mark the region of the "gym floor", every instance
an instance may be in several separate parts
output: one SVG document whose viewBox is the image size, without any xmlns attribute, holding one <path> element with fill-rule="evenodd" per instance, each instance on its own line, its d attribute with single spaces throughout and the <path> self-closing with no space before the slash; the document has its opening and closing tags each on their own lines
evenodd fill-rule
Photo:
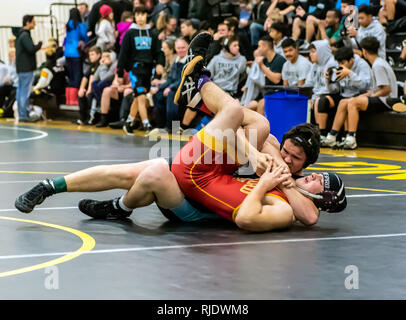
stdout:
<svg viewBox="0 0 406 320">
<path fill-rule="evenodd" d="M 123 189 L 92 194 L 76 193 L 58 194 L 48 199 L 28 215 L 18 212 L 14 207 L 15 198 L 45 178 L 57 177 L 95 165 L 125 163 L 146 160 L 158 141 L 151 141 L 140 133 L 133 137 L 124 135 L 121 131 L 82 128 L 62 122 L 39 123 L 16 126 L 5 120 L 0 121 L 0 235 L 0 299 L 192 299 L 238 299 L 403 299 L 406 295 L 406 279 L 403 274 L 406 267 L 406 232 L 404 223 L 406 203 L 406 151 L 366 149 L 362 148 L 355 151 L 333 151 L 323 148 L 318 163 L 308 170 L 331 170 L 341 174 L 346 184 L 349 203 L 346 212 L 339 214 L 322 213 L 318 224 L 310 228 L 298 225 L 286 231 L 256 234 L 242 231 L 228 221 L 181 224 L 169 222 L 161 214 L 155 205 L 136 210 L 128 220 L 119 222 L 94 220 L 82 214 L 76 206 L 81 198 L 110 199 L 124 193 Z M 165 154 L 169 140 L 163 138 L 159 142 Z M 180 145 L 177 136 L 172 141 Z"/>
</svg>

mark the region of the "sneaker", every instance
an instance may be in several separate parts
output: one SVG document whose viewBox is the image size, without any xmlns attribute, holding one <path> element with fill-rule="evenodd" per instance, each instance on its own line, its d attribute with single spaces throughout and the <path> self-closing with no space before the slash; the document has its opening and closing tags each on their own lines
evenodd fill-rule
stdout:
<svg viewBox="0 0 406 320">
<path fill-rule="evenodd" d="M 322 144 L 321 143 L 321 147 L 333 147 L 337 144 L 336 140 L 336 136 L 332 135 L 329 133 Z"/>
<path fill-rule="evenodd" d="M 128 135 L 134 136 L 132 135 L 134 135 L 133 130 L 134 132 L 134 126 L 133 128 L 132 122 L 126 122 L 123 127 L 124 132 Z"/>
<path fill-rule="evenodd" d="M 125 124 L 125 121 L 123 121 L 119 120 L 121 121 L 117 121 L 115 122 L 109 123 L 109 127 L 113 129 L 122 129 Z"/>
<path fill-rule="evenodd" d="M 145 133 L 147 136 L 153 129 L 153 127 L 149 124 L 145 126 L 144 125 L 142 129 Z"/>
<path fill-rule="evenodd" d="M 357 148 L 357 144 L 356 141 L 355 136 L 346 135 L 348 136 L 345 139 L 344 143 L 342 147 L 345 150 L 353 150 Z"/>
<path fill-rule="evenodd" d="M 332 149 L 337 150 L 343 149 L 344 144 L 345 142 L 345 138 L 347 137 L 343 137 L 342 136 L 341 141 L 337 141 L 335 146 L 332 147 Z"/>
<path fill-rule="evenodd" d="M 323 145 L 326 139 L 326 136 L 321 135 L 320 137 L 320 141 L 321 145 Z"/>
<path fill-rule="evenodd" d="M 128 218 L 132 213 L 121 209 L 118 205 L 119 198 L 114 199 L 106 201 L 100 201 L 88 199 L 84 199 L 79 202 L 78 206 L 80 211 L 85 214 L 95 219 L 119 220 Z"/>
<path fill-rule="evenodd" d="M 20 211 L 25 213 L 29 213 L 33 210 L 35 206 L 41 204 L 46 198 L 56 193 L 50 182 L 48 178 L 35 186 L 32 189 L 18 197 L 15 202 L 15 207 Z"/>
<path fill-rule="evenodd" d="M 300 44 L 299 50 L 305 51 L 309 49 L 310 44 L 306 41 L 301 45 Z"/>
</svg>

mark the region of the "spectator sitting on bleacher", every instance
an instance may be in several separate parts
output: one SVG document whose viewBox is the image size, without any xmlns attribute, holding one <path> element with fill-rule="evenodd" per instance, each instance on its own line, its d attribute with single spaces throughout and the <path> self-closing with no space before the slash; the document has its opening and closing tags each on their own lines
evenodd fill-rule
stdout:
<svg viewBox="0 0 406 320">
<path fill-rule="evenodd" d="M 64 55 L 66 58 L 65 65 L 68 77 L 68 83 L 65 89 L 66 105 L 78 105 L 78 92 L 83 74 L 82 60 L 81 55 L 78 49 L 80 42 L 88 42 L 87 30 L 81 22 L 80 11 L 75 8 L 71 8 L 68 22 L 66 25 L 66 35 L 64 43 Z"/>
<path fill-rule="evenodd" d="M 213 58 L 207 66 L 207 69 L 210 71 L 213 82 L 226 92 L 235 98 L 237 97 L 239 80 L 242 75 L 245 74 L 246 64 L 246 58 L 240 54 L 239 42 L 237 37 L 233 36 L 226 39 L 224 43 L 224 49 L 217 55 L 213 57 Z"/>
<path fill-rule="evenodd" d="M 162 42 L 162 47 L 165 57 L 165 64 L 163 73 L 161 79 L 154 79 L 151 83 L 151 87 L 150 92 L 153 96 L 155 119 L 157 128 L 165 128 L 169 125 L 168 129 L 170 129 L 170 123 L 167 119 L 168 111 L 168 94 L 172 91 L 174 86 L 180 82 L 179 66 L 182 69 L 186 60 L 183 48 L 187 48 L 188 45 L 186 41 L 182 39 L 178 39 L 175 41 L 171 39 L 168 39 Z M 181 56 L 177 55 L 176 49 L 178 49 Z M 174 65 L 176 60 L 176 65 Z M 171 105 L 169 105 L 170 110 Z"/>
<path fill-rule="evenodd" d="M 133 95 L 133 90 L 131 84 L 128 77 L 128 73 L 124 75 L 122 84 L 118 84 L 117 77 L 116 75 L 111 85 L 111 86 L 104 88 L 102 94 L 100 104 L 100 109 L 101 117 L 100 121 L 95 126 L 99 128 L 102 127 L 107 127 L 109 124 L 109 113 L 111 105 L 111 100 L 115 100 L 120 102 L 128 95 Z"/>
<path fill-rule="evenodd" d="M 287 16 L 295 10 L 294 0 L 272 0 L 272 2 L 268 9 L 266 13 L 267 17 L 267 18 L 264 24 L 264 28 L 265 30 L 269 30 L 269 28 L 273 23 L 278 22 L 282 22 L 286 24 L 287 24 L 288 21 Z"/>
<path fill-rule="evenodd" d="M 183 37 L 184 37 L 189 44 L 191 40 L 197 35 L 199 31 L 198 28 L 199 28 L 197 23 L 193 20 L 186 20 L 181 23 L 180 30 Z"/>
<path fill-rule="evenodd" d="M 109 51 L 104 51 L 100 60 L 100 64 L 97 69 L 94 75 L 93 80 L 91 84 L 94 97 L 100 106 L 103 91 L 105 88 L 110 86 L 114 78 L 115 74 L 115 70 L 117 66 L 117 61 L 115 52 Z"/>
<path fill-rule="evenodd" d="M 282 75 L 283 85 L 286 87 L 290 87 L 303 86 L 309 73 L 312 66 L 311 62 L 303 56 L 299 54 L 297 42 L 289 37 L 282 42 L 282 47 L 285 59 L 287 60 L 282 69 Z"/>
<path fill-rule="evenodd" d="M 283 66 L 286 61 L 284 57 L 274 52 L 273 47 L 273 39 L 269 35 L 265 35 L 258 41 L 257 55 L 255 59 L 261 71 L 265 76 L 265 82 L 266 86 L 277 85 L 282 85 L 282 72 Z M 258 101 L 251 101 L 247 107 L 251 109 L 256 111 L 264 116 L 264 100 L 263 98 Z"/>
<path fill-rule="evenodd" d="M 387 97 L 397 98 L 397 83 L 395 75 L 390 65 L 378 55 L 380 43 L 375 37 L 366 37 L 361 41 L 360 45 L 362 49 L 363 55 L 372 67 L 372 90 L 358 96 L 350 99 L 347 104 L 343 104 L 339 106 L 333 124 L 332 129 L 326 137 L 325 144 L 332 147 L 337 143 L 336 139 L 338 132 L 342 127 L 347 118 L 348 124 L 348 133 L 342 147 L 345 149 L 357 149 L 356 132 L 358 127 L 360 111 L 374 112 L 375 113 L 388 111 L 392 109 L 387 103 Z"/>
<path fill-rule="evenodd" d="M 122 13 L 125 11 L 133 11 L 133 5 L 127 0 L 101 0 L 95 2 L 92 6 L 90 12 L 88 16 L 88 31 L 92 38 L 95 36 L 95 27 L 101 17 L 100 13 L 100 9 L 103 5 L 107 5 L 112 8 L 114 16 L 113 19 L 115 21 L 120 21 Z"/>
<path fill-rule="evenodd" d="M 341 19 L 341 12 L 338 10 L 329 10 L 326 14 L 326 20 L 319 20 L 318 28 L 318 32 L 316 38 L 318 40 L 325 40 L 325 39 L 329 40 L 330 44 L 331 45 L 336 42 L 340 41 L 341 37 L 340 32 L 341 34 L 342 26 L 340 23 Z"/>
<path fill-rule="evenodd" d="M 169 15 L 163 14 L 158 18 L 156 28 L 158 32 L 158 39 L 161 41 L 171 38 L 174 40 L 176 40 L 178 32 L 177 31 L 177 18 L 174 17 Z"/>
<path fill-rule="evenodd" d="M 250 29 L 251 43 L 252 47 L 255 48 L 258 46 L 258 42 L 261 37 L 265 34 L 264 28 L 264 24 L 267 18 L 266 14 L 268 9 L 271 4 L 271 1 L 261 1 L 257 0 L 252 10 L 250 19 L 251 23 L 249 29 Z"/>
<path fill-rule="evenodd" d="M 327 124 L 328 117 L 333 116 L 338 108 L 346 108 L 344 105 L 348 104 L 349 99 L 367 91 L 370 87 L 371 83 L 371 69 L 366 61 L 353 53 L 353 49 L 350 47 L 339 48 L 334 57 L 338 64 L 339 68 L 332 71 L 337 74 L 334 75 L 339 86 L 340 94 L 334 95 L 329 99 L 320 97 L 317 109 L 314 109 L 316 121 L 319 127 L 321 135 L 321 142 L 322 146 L 327 146 L 324 141 L 328 133 Z M 342 137 L 346 138 L 346 131 Z M 328 81 L 328 85 L 332 84 Z"/>
<path fill-rule="evenodd" d="M 301 50 L 308 50 L 311 41 L 316 34 L 316 28 L 319 21 L 325 19 L 327 11 L 335 7 L 335 2 L 331 0 L 324 1 L 318 0 L 313 1 L 299 2 L 298 8 L 303 8 L 298 10 L 297 11 L 297 15 L 293 22 L 292 31 L 292 38 L 298 40 L 302 30 L 300 29 L 305 28 L 305 41 L 300 47 Z"/>
<path fill-rule="evenodd" d="M 114 50 L 116 39 L 115 23 L 114 19 L 114 15 L 113 11 L 111 7 L 107 5 L 102 5 L 100 8 L 100 12 L 101 18 L 97 24 L 96 23 L 95 31 L 97 38 L 96 45 L 102 49 L 103 51 L 108 50 Z"/>
<path fill-rule="evenodd" d="M 253 52 L 250 40 L 248 34 L 244 31 L 246 30 L 239 29 L 238 25 L 238 19 L 235 17 L 229 17 L 224 20 L 224 22 L 228 28 L 228 36 L 236 36 L 238 39 L 240 46 L 240 54 L 244 56 L 245 57 L 247 61 L 253 62 L 254 58 L 253 56 Z"/>
<path fill-rule="evenodd" d="M 91 104 L 93 97 L 92 88 L 92 84 L 94 77 L 94 75 L 99 65 L 101 57 L 102 52 L 100 48 L 96 46 L 92 46 L 89 50 L 88 56 L 91 64 L 88 70 L 82 78 L 81 83 L 78 94 L 79 108 L 80 119 L 76 123 L 80 125 L 88 124 L 89 118 L 89 113 Z"/>
<path fill-rule="evenodd" d="M 287 37 L 289 32 L 287 24 L 286 24 L 282 22 L 274 22 L 271 26 L 269 30 L 269 34 L 270 36 L 273 40 L 275 53 L 276 53 L 283 56 L 284 52 L 282 47 L 282 43 Z"/>
<path fill-rule="evenodd" d="M 240 12 L 238 22 L 239 20 L 238 28 L 241 29 L 245 29 L 249 24 L 249 20 L 252 13 L 252 7 L 251 5 L 252 1 L 248 0 L 239 0 L 239 2 Z"/>
<path fill-rule="evenodd" d="M 131 11 L 124 11 L 121 17 L 121 21 L 117 24 L 117 29 L 119 40 L 119 44 L 121 45 L 125 34 L 129 29 L 131 26 L 133 22 L 133 15 Z"/>
<path fill-rule="evenodd" d="M 209 47 L 208 51 L 206 55 L 206 59 L 207 63 L 209 63 L 213 57 L 219 54 L 223 48 L 224 42 L 229 36 L 231 36 L 229 25 L 224 22 L 220 22 L 217 26 L 217 30 L 218 31 L 213 34 L 213 40 Z"/>
<path fill-rule="evenodd" d="M 18 78 L 15 67 L 11 65 L 7 65 L 0 61 L 0 104 L 1 112 L 3 117 L 9 117 L 13 115 L 13 105 L 15 101 L 16 97 L 16 93 L 18 84 Z"/>
<path fill-rule="evenodd" d="M 373 12 L 371 6 L 363 5 L 358 8 L 358 15 L 359 29 L 351 28 L 347 31 L 352 39 L 353 48 L 355 53 L 359 54 L 361 57 L 362 53 L 360 46 L 360 43 L 364 38 L 374 36 L 379 42 L 379 55 L 382 59 L 386 60 L 386 33 L 383 27 L 378 20 L 374 19 Z"/>
<path fill-rule="evenodd" d="M 406 1 L 404 0 L 383 0 L 383 5 L 379 13 L 379 20 L 382 24 L 386 24 L 390 25 L 392 23 L 397 20 L 405 17 L 406 15 Z"/>
<path fill-rule="evenodd" d="M 151 20 L 153 24 L 153 25 L 157 25 L 157 21 L 161 15 L 173 16 L 174 18 L 179 19 L 179 9 L 180 11 L 179 5 L 180 4 L 175 1 L 169 0 L 159 0 L 159 2 L 155 5 L 153 10 L 151 14 Z"/>
<path fill-rule="evenodd" d="M 156 64 L 156 73 L 161 75 L 165 62 L 160 43 L 156 35 L 153 34 L 149 24 L 147 24 L 147 10 L 145 6 L 139 6 L 134 9 L 134 14 L 135 22 L 127 32 L 124 37 L 120 52 L 117 71 L 119 84 L 125 69 L 129 74 L 130 80 L 132 84 L 134 93 L 134 99 L 133 103 L 139 111 L 143 124 L 144 131 L 150 131 L 152 127 L 147 116 L 147 100 L 146 95 L 149 91 L 151 86 L 152 69 Z M 130 121 L 126 126 L 127 133 L 132 133 L 133 127 Z"/>
<path fill-rule="evenodd" d="M 313 64 L 308 75 L 304 86 L 309 87 L 313 87 L 312 104 L 312 109 L 318 109 L 319 101 L 325 99 L 334 107 L 335 103 L 333 98 L 339 91 L 338 85 L 336 84 L 327 85 L 327 81 L 325 75 L 328 70 L 333 67 L 337 67 L 337 64 L 332 55 L 330 46 L 328 40 L 313 41 L 309 48 L 309 54 L 310 60 Z"/>
</svg>

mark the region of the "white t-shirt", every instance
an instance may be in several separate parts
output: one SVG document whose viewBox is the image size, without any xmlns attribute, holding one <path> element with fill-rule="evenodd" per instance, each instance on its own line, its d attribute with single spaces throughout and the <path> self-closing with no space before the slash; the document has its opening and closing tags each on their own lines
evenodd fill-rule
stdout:
<svg viewBox="0 0 406 320">
<path fill-rule="evenodd" d="M 283 66 L 282 73 L 282 80 L 287 80 L 289 86 L 298 86 L 298 82 L 301 80 L 306 80 L 306 78 L 312 66 L 312 63 L 307 59 L 301 55 L 300 54 L 297 60 L 293 65 L 288 59 L 286 62 Z"/>
<path fill-rule="evenodd" d="M 391 93 L 387 96 L 383 97 L 379 97 L 382 101 L 384 103 L 387 105 L 386 100 L 389 97 L 393 98 L 397 98 L 398 93 L 398 89 L 396 77 L 393 70 L 389 64 L 389 63 L 382 59 L 383 58 L 378 57 L 374 62 L 372 66 L 372 87 L 374 92 L 379 91 L 379 86 L 390 85 L 391 89 Z"/>
</svg>

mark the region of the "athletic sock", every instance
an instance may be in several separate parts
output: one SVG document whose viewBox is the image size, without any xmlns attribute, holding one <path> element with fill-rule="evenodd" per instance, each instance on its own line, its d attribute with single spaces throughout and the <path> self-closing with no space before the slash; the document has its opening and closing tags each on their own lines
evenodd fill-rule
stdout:
<svg viewBox="0 0 406 320">
<path fill-rule="evenodd" d="M 64 177 L 60 177 L 62 178 L 53 179 L 51 182 L 51 186 L 52 185 L 55 191 L 55 193 L 58 193 L 67 192 L 67 185 Z"/>
<path fill-rule="evenodd" d="M 329 134 L 334 135 L 332 136 L 336 136 L 338 132 L 335 130 L 330 130 Z"/>
<path fill-rule="evenodd" d="M 130 208 L 129 208 L 125 205 L 123 201 L 124 197 L 125 196 L 121 196 L 118 200 L 118 201 L 113 202 L 113 206 L 117 208 L 117 207 L 127 212 L 131 212 L 134 210 Z"/>
<path fill-rule="evenodd" d="M 356 132 L 351 132 L 349 131 L 347 135 L 351 136 L 355 136 L 356 134 Z"/>
<path fill-rule="evenodd" d="M 198 82 L 198 86 L 197 88 L 200 93 L 200 91 L 201 89 L 205 83 L 210 82 L 212 81 L 209 76 L 208 76 L 204 74 L 200 76 Z"/>
<path fill-rule="evenodd" d="M 142 121 L 144 127 L 146 127 L 150 126 L 149 120 L 147 119 Z"/>
<path fill-rule="evenodd" d="M 323 136 L 327 136 L 328 132 L 328 129 L 320 129 L 320 135 Z"/>
</svg>

